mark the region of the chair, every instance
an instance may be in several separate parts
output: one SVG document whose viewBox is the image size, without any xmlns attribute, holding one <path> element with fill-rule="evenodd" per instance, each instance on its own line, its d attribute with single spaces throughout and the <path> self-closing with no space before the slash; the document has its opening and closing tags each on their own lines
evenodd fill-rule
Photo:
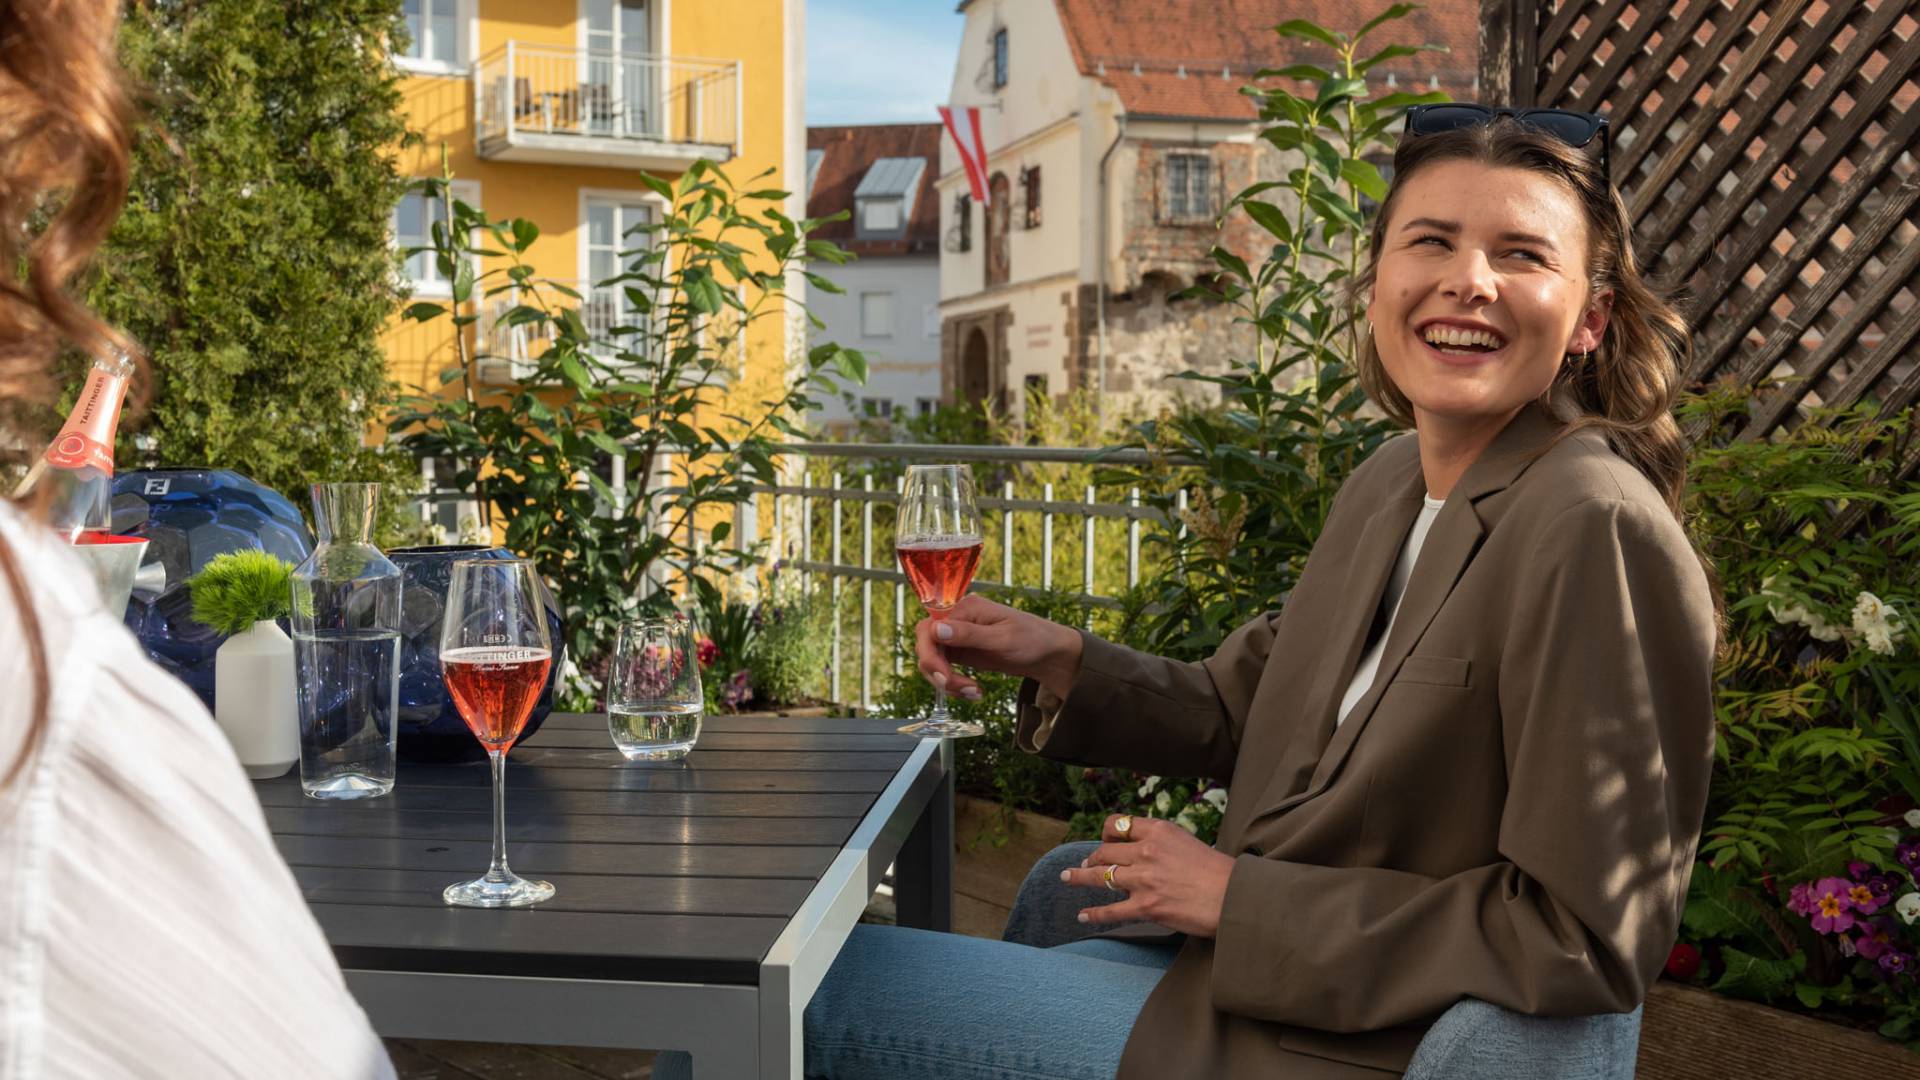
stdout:
<svg viewBox="0 0 1920 1080">
<path fill-rule="evenodd" d="M 1631 1080 L 1634 1074 L 1642 1009 L 1627 1013 L 1572 1017 L 1531 1017 L 1477 999 L 1463 999 L 1445 1012 L 1423 1038 L 1405 1074 L 1406 1080 Z M 1019 889 L 1003 936 L 1005 940 L 1047 948 L 1092 936 L 1093 931 L 1075 920 L 1076 911 L 1088 905 L 1088 892 L 1061 884 L 1060 871 L 1080 864 L 1099 844 L 1090 841 L 1060 845 L 1039 859 Z"/>
</svg>

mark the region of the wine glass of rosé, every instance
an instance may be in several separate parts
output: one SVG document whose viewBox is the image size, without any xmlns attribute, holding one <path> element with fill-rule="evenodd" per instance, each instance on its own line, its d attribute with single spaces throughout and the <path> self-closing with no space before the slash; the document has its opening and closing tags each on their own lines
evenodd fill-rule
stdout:
<svg viewBox="0 0 1920 1080">
<path fill-rule="evenodd" d="M 489 755 L 492 774 L 492 860 L 487 872 L 480 878 L 448 886 L 442 894 L 446 905 L 489 908 L 530 906 L 553 897 L 555 889 L 549 882 L 522 879 L 509 868 L 505 852 L 504 770 L 507 753 L 520 734 L 546 680 L 553 656 L 534 566 L 525 560 L 460 560 L 452 566 L 440 646 L 443 677 L 456 708 Z"/>
<path fill-rule="evenodd" d="M 909 467 L 897 517 L 896 556 L 919 599 L 933 620 L 943 620 L 969 588 L 982 556 L 983 534 L 970 469 L 963 465 L 918 465 Z M 936 686 L 936 703 L 932 714 L 925 720 L 899 728 L 902 733 L 931 738 L 976 736 L 985 733 L 981 724 L 953 719 L 948 711 L 945 690 Z"/>
</svg>

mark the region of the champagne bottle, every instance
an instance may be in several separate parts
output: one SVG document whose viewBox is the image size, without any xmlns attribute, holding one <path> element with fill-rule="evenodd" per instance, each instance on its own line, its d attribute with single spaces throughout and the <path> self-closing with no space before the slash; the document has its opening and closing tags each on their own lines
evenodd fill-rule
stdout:
<svg viewBox="0 0 1920 1080">
<path fill-rule="evenodd" d="M 114 440 L 133 365 L 128 357 L 96 358 L 80 396 L 56 438 L 13 494 L 16 500 L 36 495 L 42 486 L 52 487 L 48 505 L 48 523 L 70 542 L 79 542 L 86 533 L 104 533 L 110 531 Z"/>
</svg>

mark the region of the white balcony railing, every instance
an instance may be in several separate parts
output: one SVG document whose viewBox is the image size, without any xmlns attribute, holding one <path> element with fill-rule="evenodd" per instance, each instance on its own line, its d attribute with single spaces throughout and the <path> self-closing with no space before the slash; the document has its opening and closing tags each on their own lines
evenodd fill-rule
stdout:
<svg viewBox="0 0 1920 1080">
<path fill-rule="evenodd" d="M 535 279 L 528 284 L 490 298 L 481 308 L 479 352 L 483 359 L 483 372 L 490 381 L 506 382 L 526 378 L 532 371 L 534 361 L 550 346 L 552 335 L 546 326 L 535 324 L 509 325 L 507 313 L 520 304 L 542 304 L 556 314 L 563 308 L 577 308 L 593 342 L 610 344 L 614 327 L 635 325 L 639 320 L 618 286 L 594 288 L 587 281 Z M 578 293 L 578 300 L 554 287 L 563 286 Z"/>
<path fill-rule="evenodd" d="M 722 161 L 736 153 L 740 121 L 739 62 L 701 60 L 602 50 L 537 45 L 514 41 L 491 54 L 476 66 L 476 107 L 480 156 L 495 160 L 590 164 L 620 163 L 647 168 L 681 168 L 699 156 Z"/>
<path fill-rule="evenodd" d="M 891 524 L 902 493 L 899 481 L 876 485 L 871 462 L 989 462 L 1003 468 L 1006 479 L 980 493 L 989 557 L 971 588 L 990 597 L 1061 595 L 1097 608 L 1121 609 L 1120 594 L 1140 584 L 1158 553 L 1142 553 L 1144 528 L 1186 533 L 1187 489 L 1175 489 L 1172 516 L 1145 502 L 1140 487 L 1063 489 L 1025 472 L 1028 467 L 1146 465 L 1173 469 L 1184 479 L 1194 463 L 1181 455 L 1150 457 L 1143 451 L 1026 446 L 795 443 L 779 448 L 782 482 L 753 486 L 757 498 L 735 506 L 729 543 L 750 549 L 767 540 L 766 557 L 803 576 L 808 588 L 825 590 L 836 613 L 831 623 L 828 667 L 821 689 L 832 701 L 870 711 L 886 679 L 911 675 L 912 658 L 900 648 L 899 627 L 919 618 L 906 577 L 893 565 Z M 676 451 L 654 457 L 651 476 L 629 478 L 629 457 L 611 457 L 606 476 L 614 498 L 604 513 L 641 512 L 658 531 L 682 527 L 689 547 L 703 543 L 695 522 L 663 511 L 665 497 L 684 491 L 687 458 Z M 471 498 L 470 492 L 434 489 L 430 467 L 425 473 L 427 492 L 416 502 L 423 520 L 432 520 L 441 505 Z M 647 588 L 683 589 L 683 566 L 664 559 L 650 570 Z M 1017 556 L 1016 519 L 1039 523 L 1037 559 L 1031 545 Z M 1121 574 L 1100 553 L 1124 551 Z"/>
</svg>

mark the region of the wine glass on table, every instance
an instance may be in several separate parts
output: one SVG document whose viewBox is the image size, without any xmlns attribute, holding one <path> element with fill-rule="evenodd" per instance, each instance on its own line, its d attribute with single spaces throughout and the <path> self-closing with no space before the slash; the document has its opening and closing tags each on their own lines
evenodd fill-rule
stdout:
<svg viewBox="0 0 1920 1080">
<path fill-rule="evenodd" d="M 553 897 L 554 887 L 548 882 L 522 879 L 509 868 L 505 852 L 504 772 L 506 755 L 519 736 L 544 684 L 553 657 L 540 592 L 532 563 L 523 560 L 463 560 L 453 564 L 440 647 L 444 679 L 458 712 L 488 753 L 492 774 L 492 862 L 481 878 L 448 886 L 442 894 L 447 905 L 488 908 L 529 906 Z"/>
<path fill-rule="evenodd" d="M 922 605 L 934 620 L 943 620 L 966 592 L 978 568 L 983 548 L 983 534 L 970 469 L 961 465 L 918 465 L 909 467 L 897 521 L 896 554 Z M 985 733 L 980 724 L 954 719 L 948 711 L 944 689 L 936 685 L 936 702 L 932 714 L 925 720 L 899 728 L 902 733 L 930 738 L 975 736 Z"/>
</svg>

